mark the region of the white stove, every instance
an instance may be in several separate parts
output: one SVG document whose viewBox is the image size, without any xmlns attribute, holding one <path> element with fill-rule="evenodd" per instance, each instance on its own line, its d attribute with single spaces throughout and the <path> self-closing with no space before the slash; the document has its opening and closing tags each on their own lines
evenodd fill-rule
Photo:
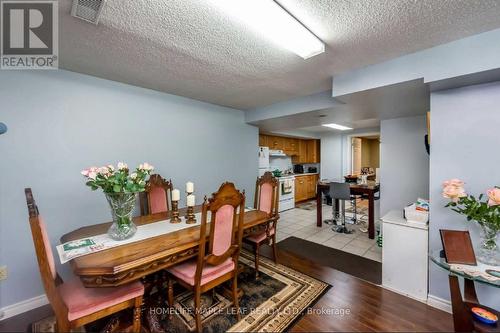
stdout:
<svg viewBox="0 0 500 333">
<path fill-rule="evenodd" d="M 279 177 L 279 212 L 295 208 L 295 175 L 287 175 L 285 176 Z"/>
</svg>

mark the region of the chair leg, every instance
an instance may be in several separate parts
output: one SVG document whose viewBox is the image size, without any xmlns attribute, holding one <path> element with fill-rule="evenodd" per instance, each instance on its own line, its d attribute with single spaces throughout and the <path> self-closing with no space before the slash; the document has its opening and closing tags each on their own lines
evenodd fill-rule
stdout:
<svg viewBox="0 0 500 333">
<path fill-rule="evenodd" d="M 71 328 L 70 322 L 69 322 L 66 320 L 61 320 L 57 319 L 56 322 L 56 332 L 70 332 Z"/>
<path fill-rule="evenodd" d="M 199 289 L 196 289 L 195 292 L 195 297 L 194 301 L 195 309 L 196 331 L 199 333 L 201 333 L 202 329 L 201 316 L 201 293 Z"/>
<path fill-rule="evenodd" d="M 169 277 L 168 280 L 168 287 L 167 296 L 168 300 L 167 300 L 169 307 L 169 318 L 172 318 L 174 310 L 174 303 L 173 284 L 173 279 Z"/>
<path fill-rule="evenodd" d="M 235 272 L 235 275 L 233 279 L 232 285 L 233 303 L 234 306 L 236 311 L 237 320 L 239 321 L 241 320 L 241 316 L 240 312 L 238 295 L 237 284 L 237 272 Z"/>
<path fill-rule="evenodd" d="M 277 255 L 276 242 L 276 235 L 275 233 L 272 237 L 272 243 L 273 259 L 275 263 L 277 263 L 277 259 L 278 259 Z"/>
<path fill-rule="evenodd" d="M 141 332 L 141 318 L 142 300 L 142 296 L 135 298 L 135 303 L 133 321 L 133 332 Z"/>
<path fill-rule="evenodd" d="M 255 273 L 256 279 L 259 275 L 259 259 L 260 245 L 261 244 L 257 243 L 255 245 Z"/>
</svg>

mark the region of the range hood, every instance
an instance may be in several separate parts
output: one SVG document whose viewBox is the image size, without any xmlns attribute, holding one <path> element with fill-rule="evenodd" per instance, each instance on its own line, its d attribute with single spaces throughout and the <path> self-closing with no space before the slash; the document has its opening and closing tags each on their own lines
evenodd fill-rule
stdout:
<svg viewBox="0 0 500 333">
<path fill-rule="evenodd" d="M 282 151 L 284 150 L 269 150 L 269 156 L 274 157 L 284 157 L 288 156 Z"/>
</svg>

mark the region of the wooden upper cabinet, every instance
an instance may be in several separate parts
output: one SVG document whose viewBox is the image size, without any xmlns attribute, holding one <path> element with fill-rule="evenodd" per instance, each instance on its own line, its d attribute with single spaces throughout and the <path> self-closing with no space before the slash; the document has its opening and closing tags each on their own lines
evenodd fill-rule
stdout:
<svg viewBox="0 0 500 333">
<path fill-rule="evenodd" d="M 299 141 L 298 139 L 290 138 L 284 138 L 284 151 L 289 155 L 298 155 L 299 149 Z"/>
<path fill-rule="evenodd" d="M 259 146 L 269 147 L 268 146 L 268 142 L 267 137 L 268 139 L 267 135 L 260 134 L 259 137 Z"/>
<path fill-rule="evenodd" d="M 268 142 L 267 142 L 270 149 L 277 150 L 284 150 L 284 139 L 286 138 L 274 136 L 268 136 Z"/>
<path fill-rule="evenodd" d="M 320 155 L 319 140 L 307 139 L 300 139 L 260 134 L 259 137 L 259 146 L 265 146 L 273 150 L 283 150 L 285 154 L 292 156 L 292 161 L 294 164 L 315 163 L 320 163 Z"/>
<path fill-rule="evenodd" d="M 307 140 L 307 163 L 319 163 L 320 161 L 320 153 L 319 140 Z"/>
</svg>

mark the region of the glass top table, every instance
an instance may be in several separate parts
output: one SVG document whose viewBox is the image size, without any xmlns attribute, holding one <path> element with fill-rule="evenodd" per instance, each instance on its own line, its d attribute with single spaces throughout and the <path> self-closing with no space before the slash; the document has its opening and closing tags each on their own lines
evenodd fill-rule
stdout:
<svg viewBox="0 0 500 333">
<path fill-rule="evenodd" d="M 495 270 L 500 273 L 500 267 L 496 266 L 491 266 L 479 263 L 479 261 L 477 266 L 464 265 L 460 264 L 448 264 L 445 259 L 440 257 L 440 251 L 433 251 L 429 256 L 432 261 L 439 266 L 454 275 L 485 284 L 498 288 L 500 288 L 500 275 L 495 278 L 493 275 L 486 273 L 486 270 Z M 456 269 L 461 268 L 463 269 Z"/>
</svg>

